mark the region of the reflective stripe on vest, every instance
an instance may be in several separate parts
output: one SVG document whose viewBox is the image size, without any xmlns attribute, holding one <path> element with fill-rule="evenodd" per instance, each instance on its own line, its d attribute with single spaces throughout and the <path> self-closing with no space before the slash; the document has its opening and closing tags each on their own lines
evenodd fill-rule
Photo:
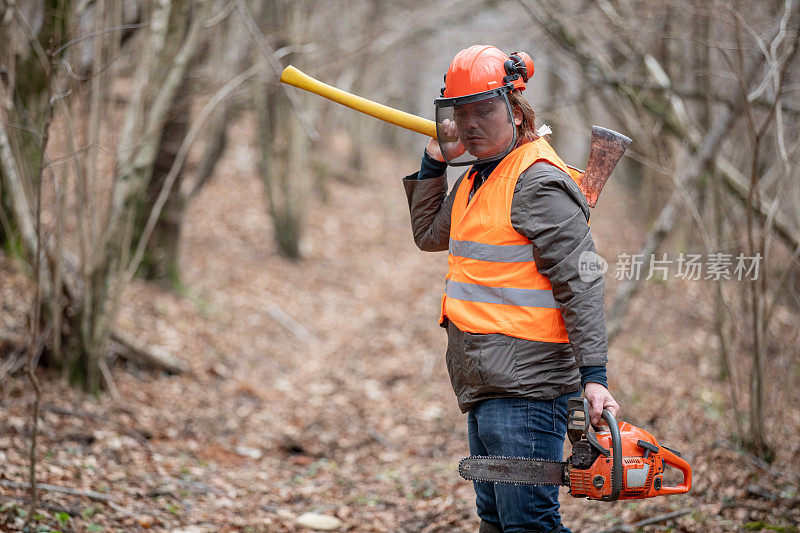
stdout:
<svg viewBox="0 0 800 533">
<path fill-rule="evenodd" d="M 531 307 L 559 309 L 560 307 L 554 298 L 551 290 L 523 289 L 500 287 L 491 287 L 447 280 L 445 292 L 449 298 L 473 302 L 511 305 L 521 307 Z"/>
<path fill-rule="evenodd" d="M 483 261 L 500 262 L 528 262 L 533 260 L 533 244 L 511 245 L 494 245 L 470 241 L 458 241 L 450 238 L 449 247 L 449 253 L 454 256 L 461 257 Z"/>
<path fill-rule="evenodd" d="M 469 170 L 454 193 L 448 261 L 449 270 L 442 300 L 441 323 L 446 318 L 461 330 L 472 333 L 500 333 L 515 337 L 545 342 L 569 342 L 560 307 L 554 298 L 549 280 L 536 269 L 531 241 L 516 231 L 511 224 L 510 209 L 518 176 L 537 161 L 545 161 L 567 173 L 577 182 L 580 177 L 573 174 L 542 137 L 515 149 L 503 159 L 470 199 L 469 194 L 475 180 Z"/>
</svg>

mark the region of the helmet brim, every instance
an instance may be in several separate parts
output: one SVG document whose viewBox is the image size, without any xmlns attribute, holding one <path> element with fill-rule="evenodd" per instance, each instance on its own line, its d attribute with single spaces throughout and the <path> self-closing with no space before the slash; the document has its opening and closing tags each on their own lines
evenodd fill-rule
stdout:
<svg viewBox="0 0 800 533">
<path fill-rule="evenodd" d="M 435 107 L 450 107 L 472 103 L 503 95 L 509 93 L 513 88 L 509 85 L 504 85 L 504 86 L 486 91 L 463 96 L 446 98 L 447 97 L 439 97 L 434 100 Z"/>
</svg>

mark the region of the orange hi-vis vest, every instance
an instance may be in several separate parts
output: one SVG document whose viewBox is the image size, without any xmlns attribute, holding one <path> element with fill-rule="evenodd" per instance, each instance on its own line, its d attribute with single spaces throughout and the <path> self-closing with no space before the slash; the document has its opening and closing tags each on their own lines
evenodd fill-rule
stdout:
<svg viewBox="0 0 800 533">
<path fill-rule="evenodd" d="M 515 149 L 503 159 L 469 200 L 469 194 L 473 187 L 475 174 L 470 168 L 458 187 L 452 208 L 448 264 L 449 269 L 442 301 L 440 324 L 446 318 L 462 331 L 473 333 L 499 333 L 528 340 L 562 343 L 569 342 L 560 307 L 554 298 L 549 280 L 538 272 L 534 259 L 532 242 L 513 228 L 510 218 L 511 203 L 518 177 L 535 162 L 544 160 L 568 174 L 580 185 L 581 173 L 565 164 L 543 137 Z"/>
</svg>

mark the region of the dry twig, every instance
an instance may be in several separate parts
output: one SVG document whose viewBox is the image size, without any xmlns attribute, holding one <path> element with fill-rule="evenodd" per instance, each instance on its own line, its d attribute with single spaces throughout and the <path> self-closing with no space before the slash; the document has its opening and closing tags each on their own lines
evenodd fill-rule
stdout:
<svg viewBox="0 0 800 533">
<path fill-rule="evenodd" d="M 111 339 L 115 345 L 113 348 L 116 353 L 122 357 L 147 367 L 155 368 L 163 370 L 172 374 L 181 374 L 187 372 L 188 369 L 184 363 L 176 357 L 165 350 L 145 344 L 132 336 L 119 330 L 115 330 L 111 335 Z"/>
<path fill-rule="evenodd" d="M 662 514 L 628 525 L 622 524 L 606 529 L 600 531 L 597 533 L 632 533 L 645 526 L 663 522 L 684 516 L 691 513 L 691 509 L 683 509 L 683 510 Z"/>
<path fill-rule="evenodd" d="M 45 491 L 54 492 L 76 496 L 87 497 L 91 499 L 108 502 L 115 501 L 117 497 L 89 490 L 82 490 L 59 486 L 39 483 L 36 488 Z M 17 482 L 4 479 L 0 481 L 0 485 L 8 488 L 29 490 L 31 486 L 29 482 Z"/>
</svg>

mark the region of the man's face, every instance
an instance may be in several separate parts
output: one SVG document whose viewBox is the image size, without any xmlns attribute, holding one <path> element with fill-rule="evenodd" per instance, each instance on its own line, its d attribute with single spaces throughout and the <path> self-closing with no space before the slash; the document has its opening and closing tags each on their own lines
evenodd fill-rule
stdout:
<svg viewBox="0 0 800 533">
<path fill-rule="evenodd" d="M 514 129 L 505 99 L 501 96 L 485 100 L 456 106 L 453 110 L 453 115 L 460 140 L 468 152 L 479 159 L 489 158 L 498 154 L 505 150 L 513 141 Z"/>
</svg>

